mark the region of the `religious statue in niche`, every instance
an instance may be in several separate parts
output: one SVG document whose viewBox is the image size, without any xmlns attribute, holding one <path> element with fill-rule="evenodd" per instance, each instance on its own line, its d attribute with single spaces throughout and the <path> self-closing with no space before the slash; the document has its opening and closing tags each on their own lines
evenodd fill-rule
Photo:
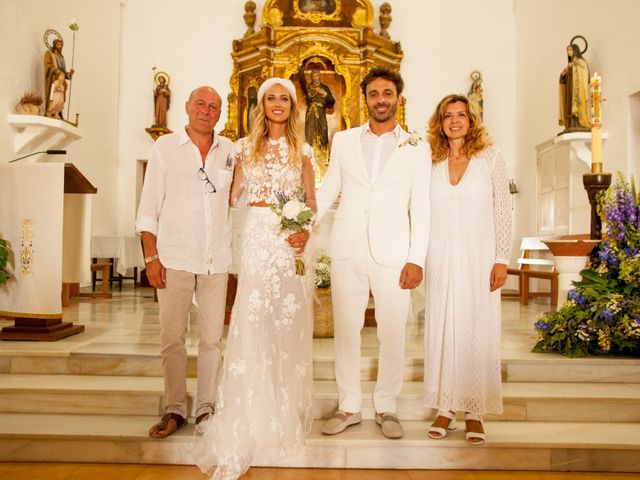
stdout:
<svg viewBox="0 0 640 480">
<path fill-rule="evenodd" d="M 299 10 L 304 13 L 318 12 L 326 14 L 330 14 L 334 12 L 336 8 L 336 4 L 335 0 L 297 0 Z"/>
<path fill-rule="evenodd" d="M 171 90 L 170 89 L 170 77 L 166 72 L 160 71 L 156 71 L 156 67 L 152 68 L 155 73 L 153 78 L 155 86 L 153 91 L 154 107 L 154 124 L 149 128 L 145 129 L 154 141 L 160 136 L 173 132 L 167 126 L 167 114 L 170 107 Z"/>
<path fill-rule="evenodd" d="M 154 126 L 163 127 L 167 127 L 167 112 L 170 106 L 170 102 L 171 92 L 169 86 L 169 78 L 167 74 L 163 72 L 158 72 L 154 78 L 156 85 L 154 92 L 155 118 L 155 122 Z"/>
<path fill-rule="evenodd" d="M 476 106 L 477 110 L 480 115 L 481 119 L 483 119 L 483 98 L 482 77 L 481 72 L 477 71 L 473 71 L 470 75 L 472 82 L 470 89 L 467 96 L 470 101 Z"/>
<path fill-rule="evenodd" d="M 571 132 L 590 131 L 589 94 L 589 67 L 583 56 L 588 47 L 587 39 L 580 35 L 575 35 L 567 47 L 567 55 L 568 63 L 560 75 L 559 84 L 559 124 L 565 127 L 561 134 Z M 584 42 L 584 49 L 580 49 L 579 45 L 574 42 L 579 39 Z"/>
<path fill-rule="evenodd" d="M 313 147 L 319 172 L 322 177 L 326 170 L 328 161 L 329 133 L 326 110 L 334 107 L 335 99 L 329 87 L 321 81 L 321 69 L 327 70 L 323 60 L 317 56 L 300 65 L 298 72 L 299 80 L 306 100 L 305 127 L 305 141 Z M 310 71 L 310 80 L 308 81 L 304 71 Z"/>
<path fill-rule="evenodd" d="M 247 91 L 247 109 L 246 128 L 246 132 L 250 131 L 252 123 L 252 115 L 254 110 L 257 105 L 257 88 L 254 86 L 250 86 Z"/>
<path fill-rule="evenodd" d="M 44 37 L 44 41 L 47 48 L 44 57 L 44 74 L 45 94 L 44 111 L 45 115 L 54 118 L 63 119 L 63 108 L 66 97 L 67 85 L 67 80 L 71 80 L 74 73 L 74 68 L 67 71 L 64 57 L 62 51 L 64 44 L 62 37 L 57 31 L 50 29 L 45 32 Z"/>
</svg>

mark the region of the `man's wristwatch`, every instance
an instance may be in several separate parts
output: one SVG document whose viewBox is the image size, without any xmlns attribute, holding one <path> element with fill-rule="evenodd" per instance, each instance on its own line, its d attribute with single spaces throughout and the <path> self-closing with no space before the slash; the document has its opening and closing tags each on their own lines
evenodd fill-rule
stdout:
<svg viewBox="0 0 640 480">
<path fill-rule="evenodd" d="M 156 254 L 156 255 L 151 256 L 144 259 L 145 264 L 148 264 L 153 261 L 159 258 L 159 255 Z"/>
</svg>

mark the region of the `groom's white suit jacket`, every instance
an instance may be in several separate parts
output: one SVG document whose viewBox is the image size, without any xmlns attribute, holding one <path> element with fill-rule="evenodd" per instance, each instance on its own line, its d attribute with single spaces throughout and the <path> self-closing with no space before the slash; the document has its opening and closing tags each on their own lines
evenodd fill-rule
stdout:
<svg viewBox="0 0 640 480">
<path fill-rule="evenodd" d="M 401 129 L 398 142 L 391 157 L 376 179 L 371 181 L 362 153 L 361 137 L 364 126 L 336 133 L 333 138 L 329 168 L 322 184 L 317 193 L 318 211 L 318 222 L 341 193 L 340 202 L 335 215 L 327 254 L 336 259 L 349 259 L 354 255 L 356 247 L 362 243 L 362 238 L 368 238 L 371 255 L 377 264 L 393 267 L 402 267 L 406 263 L 413 263 L 424 268 L 429 238 L 429 192 L 431 168 L 431 154 L 427 143 L 421 140 L 414 146 L 408 142 L 409 134 Z"/>
</svg>

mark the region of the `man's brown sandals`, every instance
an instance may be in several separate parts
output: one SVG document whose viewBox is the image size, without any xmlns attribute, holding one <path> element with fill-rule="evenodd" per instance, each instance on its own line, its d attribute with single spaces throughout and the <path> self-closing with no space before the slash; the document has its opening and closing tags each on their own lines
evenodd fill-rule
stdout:
<svg viewBox="0 0 640 480">
<path fill-rule="evenodd" d="M 151 427 L 149 431 L 149 436 L 156 438 L 163 438 L 167 437 L 186 425 L 187 425 L 187 420 L 181 416 L 175 413 L 166 413 L 162 418 L 160 422 Z"/>
</svg>

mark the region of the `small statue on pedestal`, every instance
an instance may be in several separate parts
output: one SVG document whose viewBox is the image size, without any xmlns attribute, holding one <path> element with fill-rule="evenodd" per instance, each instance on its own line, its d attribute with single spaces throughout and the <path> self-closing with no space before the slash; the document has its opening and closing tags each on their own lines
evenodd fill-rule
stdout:
<svg viewBox="0 0 640 480">
<path fill-rule="evenodd" d="M 161 127 L 167 127 L 167 112 L 170 107 L 170 102 L 171 92 L 168 85 L 168 78 L 165 73 L 156 75 L 157 85 L 154 91 L 155 113 L 155 122 L 154 126 Z"/>
<path fill-rule="evenodd" d="M 74 73 L 73 69 L 67 71 L 64 57 L 62 54 L 64 43 L 60 34 L 54 30 L 47 30 L 44 35 L 44 40 L 47 47 L 47 51 L 44 56 L 45 95 L 44 110 L 45 115 L 56 118 L 63 119 L 62 113 L 66 96 L 67 84 L 67 80 L 71 80 Z M 50 35 L 55 37 L 51 44 L 49 42 Z"/>
<path fill-rule="evenodd" d="M 467 96 L 471 103 L 475 105 L 482 120 L 483 118 L 483 98 L 482 77 L 481 72 L 477 71 L 473 71 L 470 75 L 472 82 L 470 89 Z"/>
<path fill-rule="evenodd" d="M 559 84 L 559 124 L 565 127 L 561 133 L 578 132 L 589 132 L 591 126 L 589 108 L 589 67 L 583 56 L 588 47 L 586 39 L 580 35 L 576 35 L 571 40 L 567 48 L 568 63 L 560 75 Z M 582 51 L 574 41 L 581 38 L 585 44 Z"/>
<path fill-rule="evenodd" d="M 154 141 L 160 136 L 173 132 L 167 128 L 167 113 L 170 106 L 171 91 L 169 87 L 170 79 L 169 75 L 165 72 L 159 71 L 154 76 L 154 81 L 156 85 L 154 89 L 154 124 L 149 128 L 145 129 Z"/>
</svg>

